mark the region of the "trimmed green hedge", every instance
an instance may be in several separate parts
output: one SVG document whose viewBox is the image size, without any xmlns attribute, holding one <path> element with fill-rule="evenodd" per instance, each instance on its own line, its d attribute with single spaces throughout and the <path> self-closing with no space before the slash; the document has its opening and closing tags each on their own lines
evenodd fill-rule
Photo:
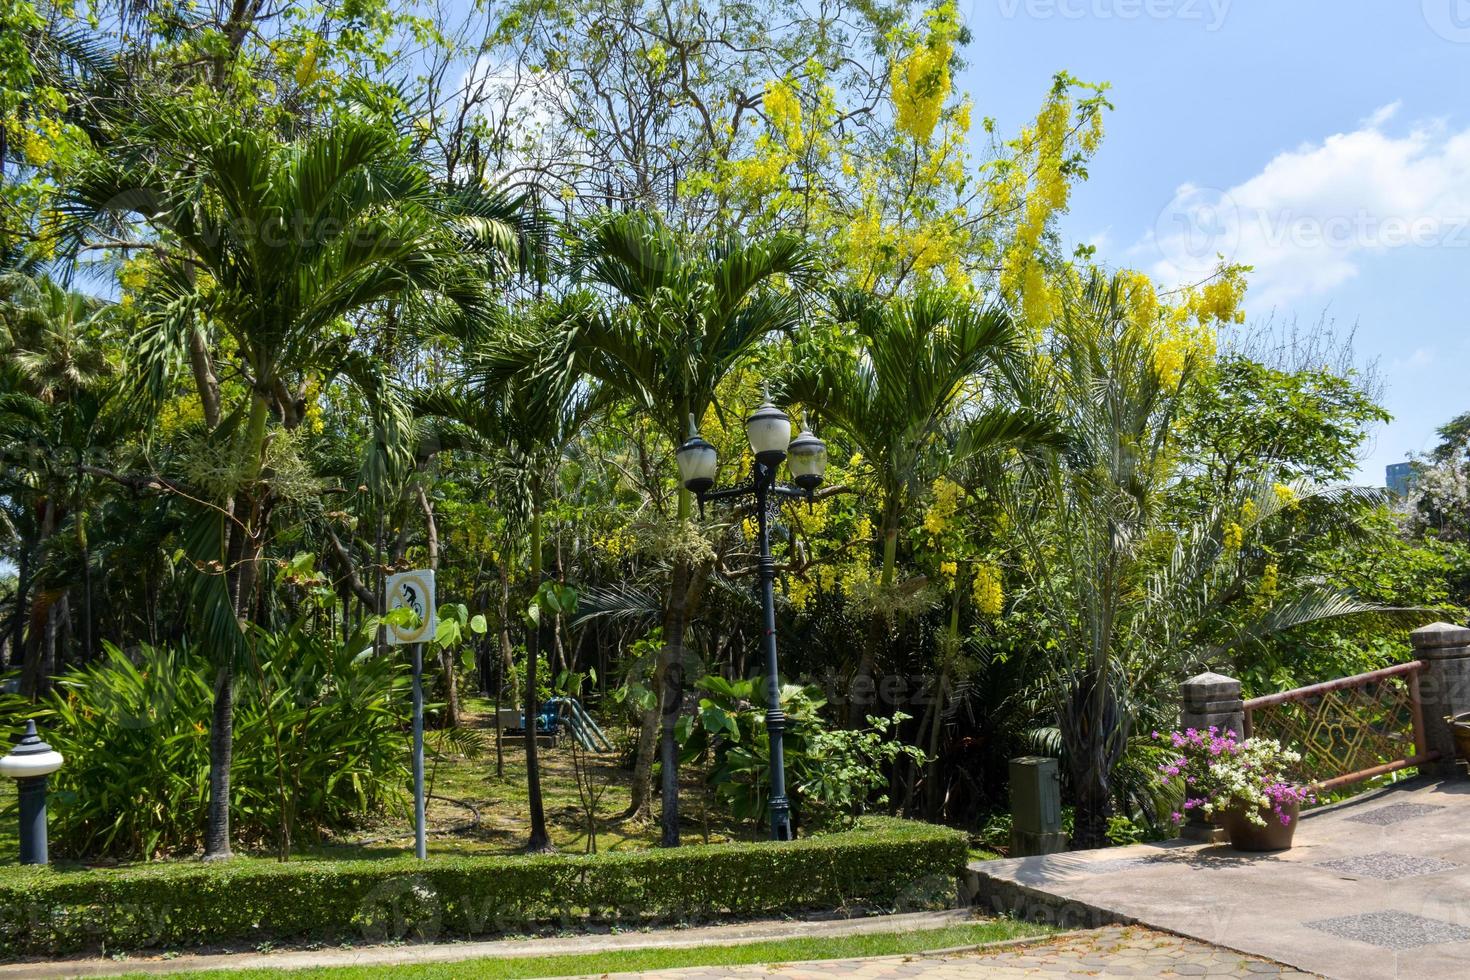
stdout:
<svg viewBox="0 0 1470 980">
<path fill-rule="evenodd" d="M 334 861 L 194 863 L 78 871 L 12 867 L 0 875 L 0 955 L 59 954 L 99 948 L 106 951 L 244 941 L 467 937 L 594 921 L 645 924 L 850 906 L 915 907 L 950 897 L 967 856 L 966 837 L 944 827 L 871 817 L 856 829 L 787 843 L 728 844 L 579 856 L 526 856 Z"/>
</svg>

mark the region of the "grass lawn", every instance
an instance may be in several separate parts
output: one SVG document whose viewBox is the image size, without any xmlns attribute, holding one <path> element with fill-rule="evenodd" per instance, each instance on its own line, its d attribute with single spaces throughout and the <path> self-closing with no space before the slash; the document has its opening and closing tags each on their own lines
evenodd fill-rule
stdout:
<svg viewBox="0 0 1470 980">
<path fill-rule="evenodd" d="M 436 731 L 426 732 L 426 789 L 435 799 L 428 800 L 429 855 L 512 854 L 524 848 L 528 832 L 528 798 L 522 737 L 506 736 L 503 741 L 503 773 L 497 774 L 492 702 L 470 696 L 462 702 L 462 726 L 479 731 L 483 749 L 472 758 L 459 753 Z M 630 803 L 631 773 L 615 754 L 584 754 L 583 759 L 605 790 L 597 805 L 597 850 L 644 849 L 656 845 L 660 833 L 656 822 L 630 822 L 617 819 Z M 587 851 L 586 816 L 579 801 L 569 740 L 565 736 L 555 748 L 540 748 L 543 803 L 553 844 L 567 854 Z M 684 839 L 691 843 L 764 838 L 764 822 L 736 824 L 692 767 L 687 767 L 680 784 Z M 412 817 L 407 813 L 384 818 L 334 841 L 298 845 L 299 856 L 344 859 L 396 856 L 412 852 Z M 462 827 L 452 834 L 434 832 Z"/>
<path fill-rule="evenodd" d="M 646 971 L 681 967 L 724 966 L 896 955 L 1050 934 L 1050 927 L 1003 919 L 931 929 L 828 938 L 810 937 L 725 946 L 712 945 L 673 949 L 635 949 L 549 956 L 484 958 L 434 964 L 335 967 L 288 971 L 292 978 L 328 978 L 332 980 L 364 980 L 403 976 L 419 980 L 449 980 L 453 978 L 479 978 L 487 980 Z M 264 980 L 284 974 L 280 969 L 178 973 L 167 976 L 231 980 Z"/>
</svg>

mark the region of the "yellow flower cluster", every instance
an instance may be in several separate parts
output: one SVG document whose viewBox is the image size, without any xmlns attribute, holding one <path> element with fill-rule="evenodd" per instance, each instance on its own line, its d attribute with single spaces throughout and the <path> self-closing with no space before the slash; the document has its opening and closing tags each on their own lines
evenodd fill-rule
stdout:
<svg viewBox="0 0 1470 980">
<path fill-rule="evenodd" d="M 1042 238 L 1052 217 L 1067 208 L 1071 188 L 1064 170 L 1067 154 L 1067 139 L 1073 124 L 1073 103 L 1064 90 L 1057 89 L 1049 96 L 1033 126 L 1024 128 L 1013 145 L 1017 153 L 996 191 L 999 210 L 1019 209 L 1014 236 L 1002 258 L 1000 277 L 1001 290 L 1013 301 L 1018 301 L 1027 326 L 1035 333 L 1052 319 L 1057 297 L 1041 263 Z M 1100 140 L 1101 129 L 1087 130 Z"/>
<path fill-rule="evenodd" d="M 1221 270 L 1216 277 L 1206 284 L 1188 292 L 1186 304 L 1200 326 L 1216 323 L 1244 323 L 1245 316 L 1242 305 L 1247 287 L 1242 269 L 1230 267 Z"/>
<path fill-rule="evenodd" d="M 1243 543 L 1244 537 L 1244 529 L 1238 522 L 1230 521 L 1225 524 L 1222 533 L 1222 544 L 1227 552 L 1234 552 L 1239 550 Z"/>
<path fill-rule="evenodd" d="M 305 406 L 303 414 L 302 423 L 306 431 L 314 435 L 320 435 L 324 430 L 324 422 L 321 397 L 321 384 L 319 379 L 313 376 L 306 387 L 304 394 L 304 400 Z"/>
<path fill-rule="evenodd" d="M 1207 324 L 1191 323 L 1184 317 L 1176 315 L 1181 311 L 1176 308 L 1171 313 L 1157 338 L 1154 349 L 1154 371 L 1166 385 L 1176 385 L 1182 377 L 1187 365 L 1213 359 L 1216 349 L 1216 340 L 1213 328 Z"/>
<path fill-rule="evenodd" d="M 801 104 L 794 85 L 789 79 L 770 82 L 766 85 L 763 97 L 763 106 L 771 126 L 786 142 L 791 149 L 798 152 L 804 147 L 805 137 L 802 126 Z"/>
<path fill-rule="evenodd" d="M 923 515 L 923 528 L 929 536 L 930 547 L 936 546 L 938 537 L 948 529 L 959 507 L 962 488 L 957 484 L 941 476 L 932 485 L 933 500 Z"/>
<path fill-rule="evenodd" d="M 1294 506 L 1298 499 L 1296 491 L 1289 485 L 1281 483 L 1275 483 L 1273 486 L 1273 491 L 1279 503 L 1282 507 L 1289 507 Z"/>
<path fill-rule="evenodd" d="M 827 528 L 831 515 L 831 498 L 814 503 L 810 508 L 802 508 L 797 518 L 804 534 L 808 536 L 815 536 L 820 534 Z"/>
<path fill-rule="evenodd" d="M 1186 290 L 1181 303 L 1173 305 L 1162 303 L 1149 276 L 1135 270 L 1124 270 L 1118 274 L 1121 298 L 1131 326 L 1139 331 L 1152 347 L 1154 371 L 1167 386 L 1177 384 L 1189 364 L 1212 359 L 1216 351 L 1215 323 L 1220 319 L 1214 314 L 1228 312 L 1220 304 L 1226 301 L 1218 294 L 1202 300 L 1203 291 Z"/>
<path fill-rule="evenodd" d="M 1275 595 L 1279 587 L 1279 566 L 1273 562 L 1267 564 L 1263 570 L 1259 588 L 1260 595 L 1265 599 Z"/>
<path fill-rule="evenodd" d="M 765 134 L 757 139 L 758 153 L 753 157 L 735 162 L 732 167 L 735 176 L 749 192 L 758 195 L 772 194 L 781 190 L 785 183 L 784 173 L 787 166 L 791 161 L 790 157 L 774 145 Z"/>
<path fill-rule="evenodd" d="M 143 256 L 136 256 L 123 262 L 118 268 L 116 275 L 119 286 L 125 291 L 134 292 L 143 288 L 147 285 L 152 268 L 152 260 Z"/>
<path fill-rule="evenodd" d="M 1241 506 L 1240 515 L 1241 521 L 1246 525 L 1254 524 L 1259 514 L 1259 510 L 1254 500 L 1247 499 Z"/>
<path fill-rule="evenodd" d="M 816 584 L 806 578 L 796 578 L 787 583 L 787 598 L 793 607 L 799 611 L 804 611 L 809 605 L 816 591 Z"/>
<path fill-rule="evenodd" d="M 311 86 L 318 76 L 317 65 L 325 44 L 320 37 L 313 36 L 308 41 L 294 70 L 294 76 L 298 86 L 304 89 Z"/>
<path fill-rule="evenodd" d="M 637 540 L 635 535 L 625 527 L 617 527 L 602 535 L 596 536 L 593 543 L 595 548 L 603 553 L 606 558 L 612 561 L 618 561 L 634 553 L 637 549 Z"/>
<path fill-rule="evenodd" d="M 974 603 L 980 614 L 992 618 L 1001 615 L 1004 598 L 1000 569 L 995 565 L 987 563 L 976 566 L 972 590 Z"/>
<path fill-rule="evenodd" d="M 908 55 L 893 64 L 890 71 L 890 86 L 897 128 L 922 144 L 930 140 L 951 91 L 950 62 L 953 56 L 953 47 L 959 28 L 955 0 L 947 0 L 926 13 L 926 36 L 914 46 Z"/>
<path fill-rule="evenodd" d="M 953 584 L 958 572 L 958 565 L 956 561 L 948 560 L 940 561 L 939 568 L 939 574 L 948 584 Z"/>
<path fill-rule="evenodd" d="M 875 575 L 871 566 L 865 562 L 850 564 L 844 568 L 841 575 L 841 585 L 844 592 L 851 595 L 863 589 L 871 588 L 875 580 Z"/>
</svg>

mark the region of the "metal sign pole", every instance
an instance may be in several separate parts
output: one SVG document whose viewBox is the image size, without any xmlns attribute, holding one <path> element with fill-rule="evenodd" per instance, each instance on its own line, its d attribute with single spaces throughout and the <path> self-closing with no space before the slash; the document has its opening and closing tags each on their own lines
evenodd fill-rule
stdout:
<svg viewBox="0 0 1470 980">
<path fill-rule="evenodd" d="M 415 817 L 415 852 L 418 859 L 426 859 L 426 810 L 424 770 L 423 719 L 424 702 L 422 683 L 423 661 L 423 643 L 413 643 L 412 647 L 412 704 L 413 768 Z"/>
<path fill-rule="evenodd" d="M 424 699 L 422 682 L 423 670 L 423 642 L 434 637 L 437 624 L 436 618 L 434 573 L 430 568 L 395 573 L 386 579 L 386 595 L 389 612 L 404 609 L 411 611 L 415 618 L 410 622 L 395 620 L 389 622 L 388 642 L 395 645 L 411 646 L 412 670 L 412 759 L 415 820 L 415 852 L 418 859 L 426 859 L 426 805 L 424 775 L 423 719 Z"/>
</svg>

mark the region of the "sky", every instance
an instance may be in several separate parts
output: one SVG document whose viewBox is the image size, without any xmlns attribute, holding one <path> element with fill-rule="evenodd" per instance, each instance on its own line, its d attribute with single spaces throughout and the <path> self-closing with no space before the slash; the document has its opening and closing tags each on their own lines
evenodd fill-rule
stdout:
<svg viewBox="0 0 1470 980">
<path fill-rule="evenodd" d="M 1107 136 L 1060 227 L 1068 243 L 1094 243 L 1103 263 L 1146 270 L 1165 283 L 1197 282 L 1220 255 L 1255 267 L 1245 309 L 1252 322 L 1315 324 L 1326 314 L 1342 332 L 1353 328 L 1359 361 L 1377 360 L 1393 422 L 1375 429 L 1364 450 L 1357 481 L 1382 486 L 1385 466 L 1434 447 L 1436 427 L 1470 408 L 1470 315 L 1466 314 L 1470 229 L 1470 0 L 959 0 L 973 37 L 958 84 L 974 97 L 977 113 L 996 118 L 1001 133 L 1013 133 L 1035 114 L 1056 71 L 1111 84 Z"/>
</svg>

